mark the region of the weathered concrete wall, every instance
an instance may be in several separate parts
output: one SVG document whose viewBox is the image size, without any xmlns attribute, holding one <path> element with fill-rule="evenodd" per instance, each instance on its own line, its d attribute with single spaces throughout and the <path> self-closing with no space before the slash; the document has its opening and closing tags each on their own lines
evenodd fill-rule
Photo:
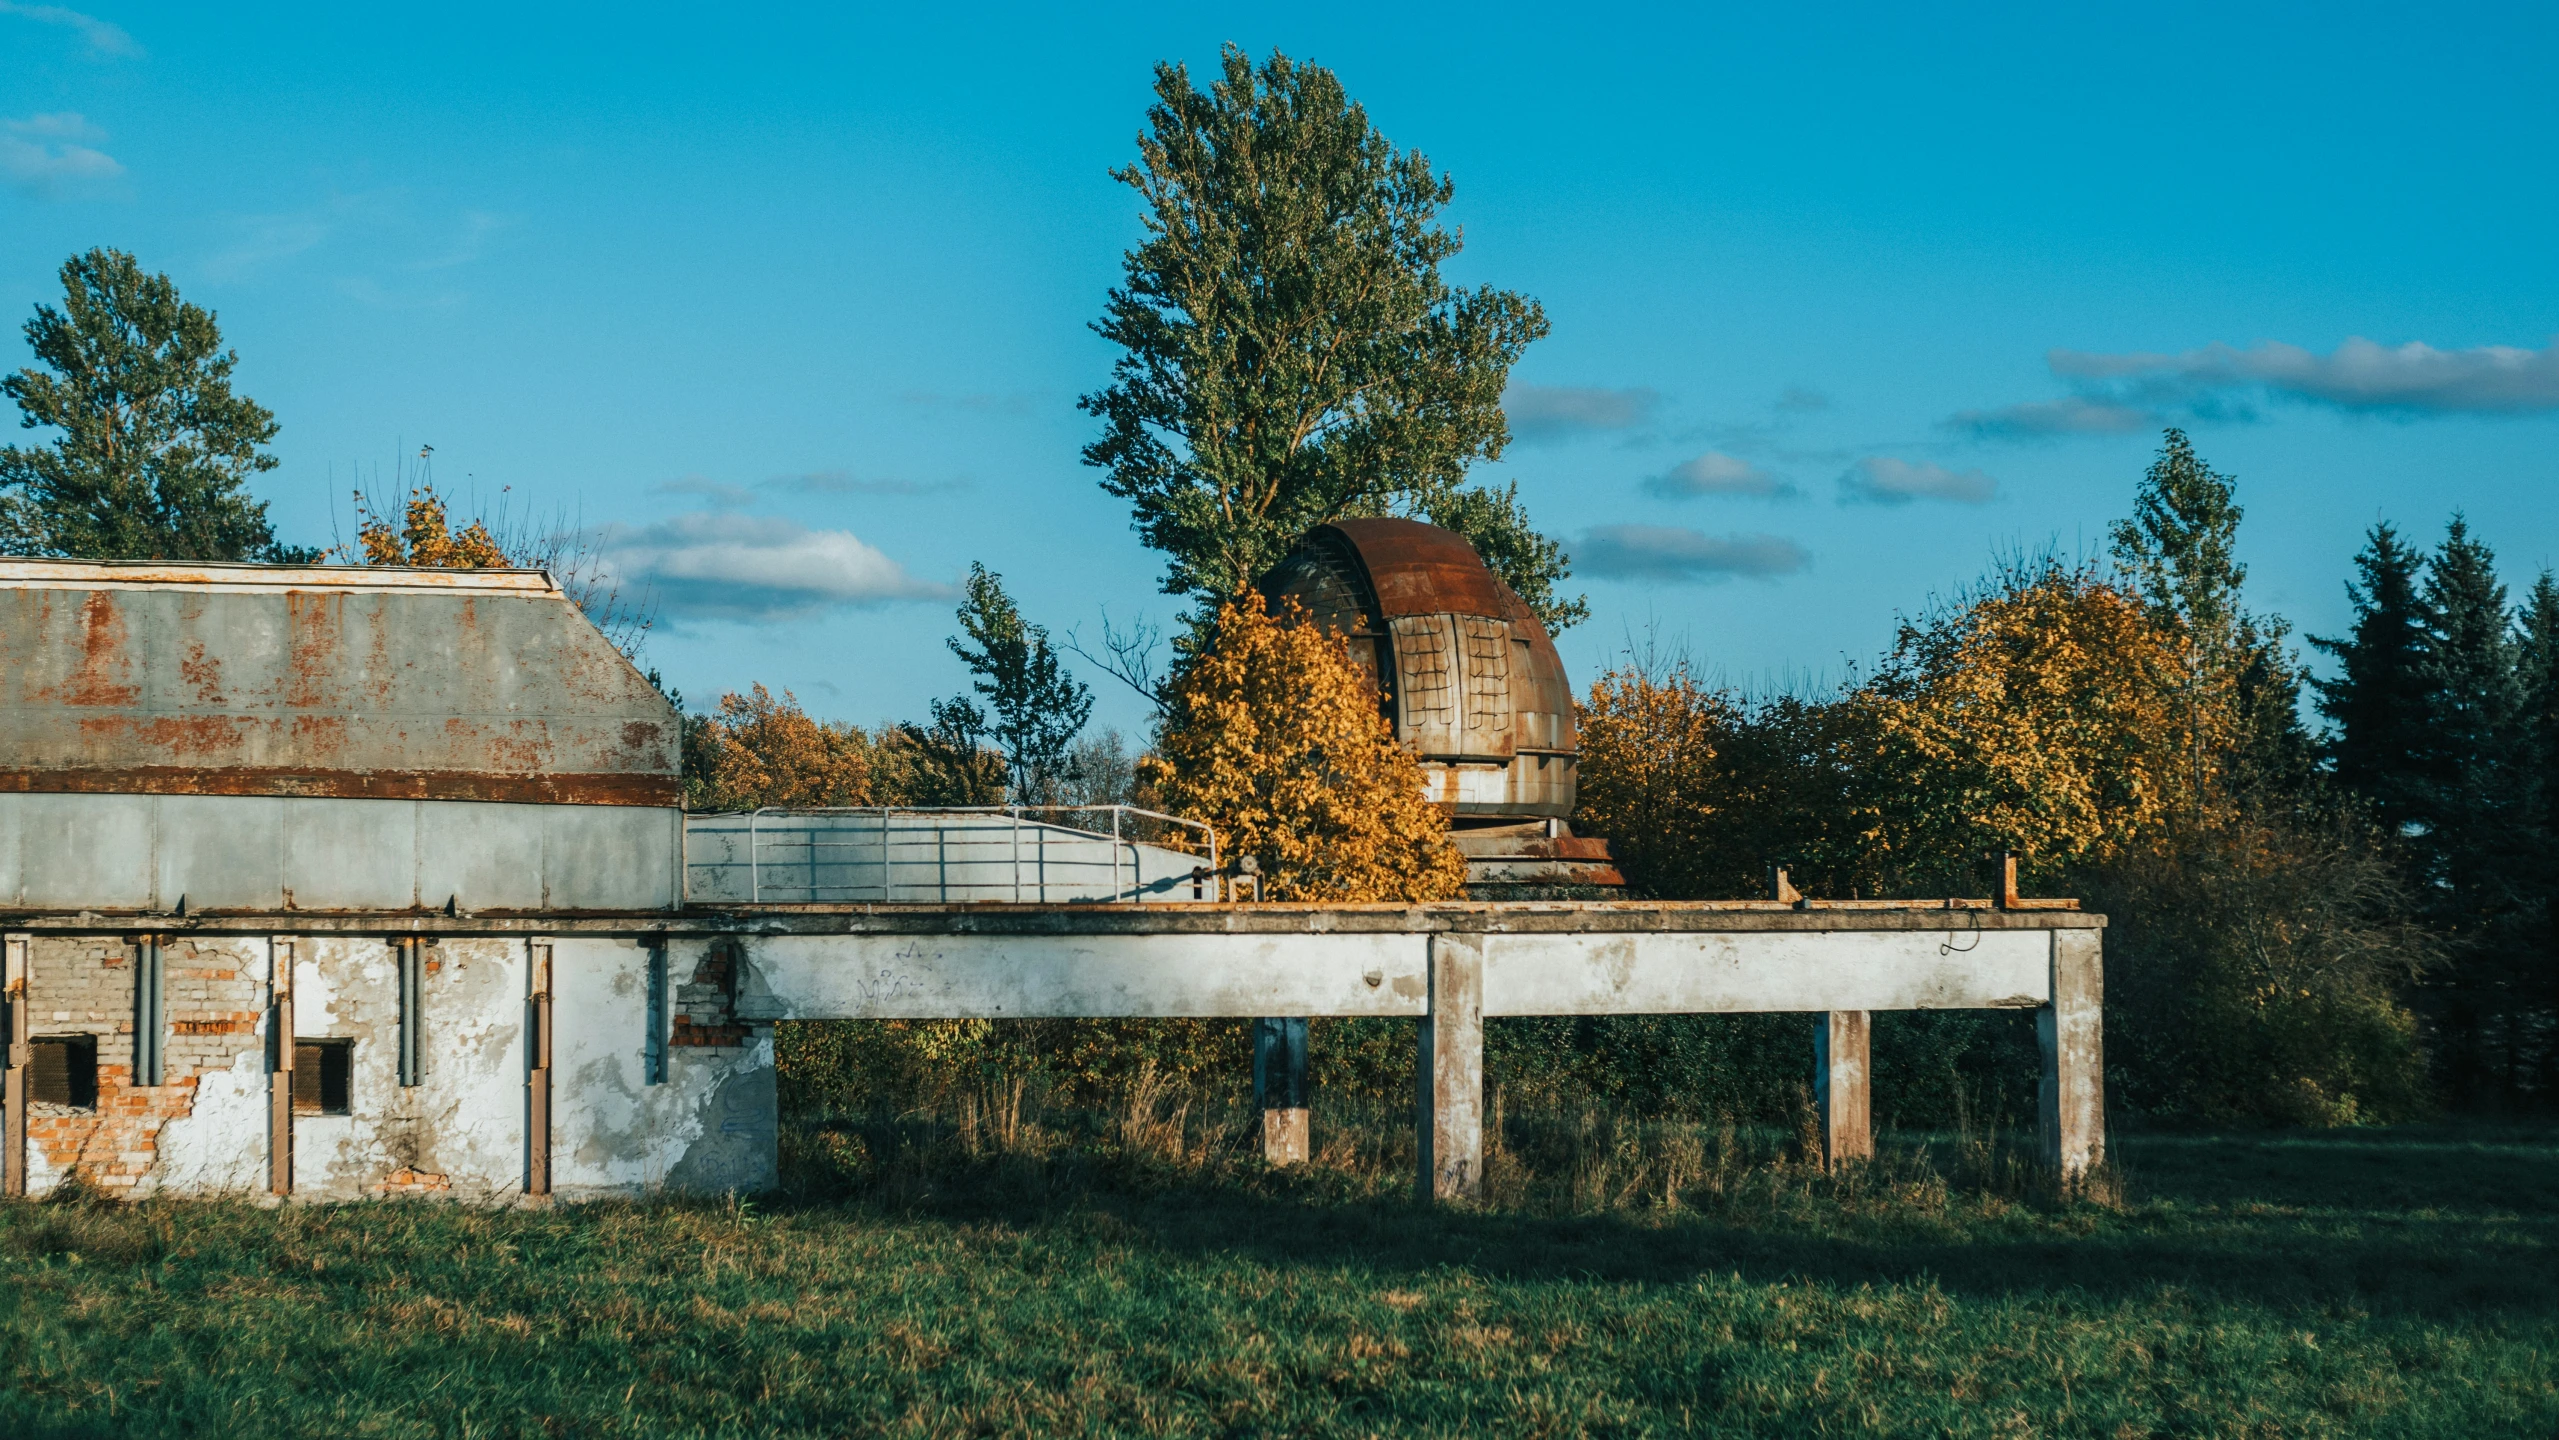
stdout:
<svg viewBox="0 0 2559 1440">
<path fill-rule="evenodd" d="M 554 1193 L 569 1199 L 640 1193 L 662 1187 L 691 1192 L 764 1189 L 776 1180 L 776 1090 L 770 1027 L 738 1021 L 729 943 L 676 939 L 667 945 L 666 966 L 672 1016 L 659 1038 L 664 1044 L 664 1081 L 651 1083 L 649 1073 L 649 946 L 622 940 L 584 939 L 557 942 Z"/>
<path fill-rule="evenodd" d="M 681 903 L 682 813 L 638 807 L 238 796 L 0 793 L 0 905 L 45 910 L 168 911 L 184 899 L 191 910 L 398 910 L 458 905 L 468 911 L 611 911 L 673 908 Z"/>
<path fill-rule="evenodd" d="M 679 722 L 673 709 L 542 572 L 415 571 L 361 567 L 185 566 L 0 559 L 0 790 L 447 799 L 665 807 L 680 803 Z"/>
<path fill-rule="evenodd" d="M 46 1194 L 74 1171 L 105 1192 L 140 1196 L 165 1188 L 195 1192 L 247 1191 L 259 1182 L 264 1155 L 265 1028 L 264 1021 L 265 943 L 260 941 L 210 937 L 170 941 L 161 951 L 166 1024 L 161 1085 L 134 1085 L 137 946 L 120 938 L 38 939 L 30 947 L 29 989 L 30 1034 L 40 1037 L 88 1034 L 97 1038 L 98 1104 L 85 1110 L 51 1103 L 31 1105 L 28 1126 L 28 1192 Z"/>
<path fill-rule="evenodd" d="M 526 1027 L 529 951 L 523 938 L 442 936 L 424 948 L 420 1083 L 400 1086 L 397 945 L 385 936 L 307 935 L 292 938 L 296 1038 L 351 1040 L 351 1114 L 293 1117 L 295 1201 L 339 1201 L 417 1194 L 499 1204 L 522 1198 L 528 1162 Z M 94 1109 L 40 1104 L 29 1114 L 29 1194 L 46 1194 L 73 1173 L 110 1193 L 265 1194 L 271 1153 L 268 1100 L 273 943 L 264 937 L 180 937 L 164 943 L 164 1083 L 134 1086 L 136 946 L 124 937 L 36 935 L 30 948 L 31 1034 L 97 1036 L 99 1087 Z M 554 1194 L 567 1199 L 638 1195 L 662 1188 L 710 1191 L 762 1188 L 775 1180 L 773 1052 L 769 1028 L 738 1019 L 730 952 L 704 940 L 670 946 L 667 1002 L 651 1035 L 650 944 L 630 938 L 580 938 L 555 941 Z"/>
</svg>

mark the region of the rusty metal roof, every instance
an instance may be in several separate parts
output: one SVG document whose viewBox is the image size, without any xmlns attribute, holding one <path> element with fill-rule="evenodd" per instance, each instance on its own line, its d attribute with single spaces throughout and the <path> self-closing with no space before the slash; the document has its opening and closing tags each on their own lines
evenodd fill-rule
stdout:
<svg viewBox="0 0 2559 1440">
<path fill-rule="evenodd" d="M 0 556 L 0 588 L 59 588 L 72 585 L 94 589 L 219 589 L 228 593 L 280 593 L 290 590 L 335 590 L 367 593 L 409 591 L 490 591 L 557 595 L 559 588 L 547 571 L 536 569 L 471 569 L 356 566 L 279 566 L 242 563 L 176 563 L 156 561 L 96 561 Z"/>
<path fill-rule="evenodd" d="M 1365 567 L 1384 618 L 1430 614 L 1452 614 L 1515 620 L 1526 615 L 1525 606 L 1495 577 L 1463 535 L 1408 518 L 1338 520 L 1329 526 L 1349 540 Z"/>
<path fill-rule="evenodd" d="M 542 571 L 128 564 L 0 559 L 0 791 L 276 795 L 669 806 L 680 804 L 679 719 L 667 703 Z"/>
</svg>

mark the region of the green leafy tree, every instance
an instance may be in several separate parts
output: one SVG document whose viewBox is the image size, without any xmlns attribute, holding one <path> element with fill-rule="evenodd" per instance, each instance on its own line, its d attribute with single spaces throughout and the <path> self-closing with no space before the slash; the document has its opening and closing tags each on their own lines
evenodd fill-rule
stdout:
<svg viewBox="0 0 2559 1440">
<path fill-rule="evenodd" d="M 2325 745 L 2331 772 L 2340 783 L 2370 803 L 2386 830 L 2395 835 L 2414 820 L 2413 791 L 2426 732 L 2428 707 L 2421 674 L 2427 642 L 2425 609 L 2419 589 L 2425 557 L 2385 522 L 2370 530 L 2366 547 L 2355 559 L 2358 579 L 2347 584 L 2354 619 L 2345 637 L 2311 641 L 2338 662 L 2337 677 L 2317 682 L 2318 710 L 2333 727 Z"/>
<path fill-rule="evenodd" d="M 894 803 L 915 806 L 989 806 L 1004 803 L 1007 776 L 1003 754 L 991 745 L 987 714 L 965 696 L 931 703 L 931 724 L 902 723 L 890 732 L 882 751 L 883 792 Z"/>
<path fill-rule="evenodd" d="M 1066 672 L 1045 628 L 1027 621 L 1002 585 L 1001 576 L 973 563 L 965 599 L 957 613 L 966 637 L 953 636 L 947 643 L 974 673 L 974 688 L 992 709 L 992 719 L 970 706 L 975 730 L 989 734 L 1006 757 L 1011 793 L 1016 803 L 1039 803 L 1057 789 L 1066 772 L 1070 748 L 1089 717 L 1093 702 L 1088 689 Z"/>
<path fill-rule="evenodd" d="M 247 478 L 279 463 L 262 449 L 279 429 L 271 413 L 230 387 L 237 354 L 223 348 L 214 313 L 183 301 L 168 276 L 146 274 L 128 253 L 96 248 L 63 264 L 64 307 L 38 306 L 24 333 L 40 364 L 0 380 L 0 389 L 20 406 L 23 428 L 52 427 L 63 432 L 51 446 L 0 448 L 0 545 L 68 557 L 195 561 L 308 560 L 314 552 L 277 547 L 262 503 L 246 493 Z"/>
<path fill-rule="evenodd" d="M 1104 428 L 1083 452 L 1107 491 L 1132 503 L 1137 531 L 1170 559 L 1163 589 L 1215 602 L 1240 596 L 1309 528 L 1341 517 L 1392 512 L 1455 517 L 1522 595 L 1547 594 L 1563 572 L 1561 552 L 1526 528 L 1514 494 L 1455 501 L 1470 463 L 1499 458 L 1510 438 L 1500 402 L 1512 363 L 1548 326 L 1535 301 L 1504 289 L 1451 287 L 1439 273 L 1461 238 L 1437 222 L 1454 189 L 1419 152 L 1397 152 L 1327 70 L 1274 54 L 1259 67 L 1229 46 L 1219 79 L 1202 92 L 1182 65 L 1160 65 L 1137 163 L 1112 173 L 1145 198 L 1147 239 L 1131 252 L 1096 331 L 1122 349 L 1110 385 L 1079 402 Z"/>
</svg>

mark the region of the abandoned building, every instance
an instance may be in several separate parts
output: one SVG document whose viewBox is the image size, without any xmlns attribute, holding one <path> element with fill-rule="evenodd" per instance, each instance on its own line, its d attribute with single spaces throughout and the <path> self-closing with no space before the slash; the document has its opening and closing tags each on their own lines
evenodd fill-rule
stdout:
<svg viewBox="0 0 2559 1440">
<path fill-rule="evenodd" d="M 1826 1144 L 1845 1157 L 1866 1146 L 1866 1014 L 1876 1009 L 1982 1006 L 2037 1010 L 2043 1035 L 2047 1156 L 2069 1174 L 2102 1155 L 2097 916 L 2007 896 L 1897 905 L 1803 901 L 1322 906 L 1238 903 L 1230 858 L 1197 822 L 1114 807 L 1075 812 L 846 810 L 686 815 L 676 711 L 543 572 L 0 560 L 0 1034 L 7 1039 L 0 1191 L 40 1195 L 72 1179 L 117 1195 L 245 1193 L 312 1201 L 428 1194 L 481 1202 L 763 1188 L 777 1177 L 773 1024 L 791 1019 L 1382 1015 L 1419 1019 L 1419 1187 L 1430 1196 L 1469 1195 L 1481 1181 L 1483 1017 L 1728 1010 L 1812 1012 Z M 1603 844 L 1569 834 L 1575 757 L 1570 690 L 1544 631 L 1458 538 L 1408 521 L 1362 521 L 1316 533 L 1275 581 L 1373 657 L 1385 712 L 1428 765 L 1481 880 L 1614 884 Z"/>
</svg>

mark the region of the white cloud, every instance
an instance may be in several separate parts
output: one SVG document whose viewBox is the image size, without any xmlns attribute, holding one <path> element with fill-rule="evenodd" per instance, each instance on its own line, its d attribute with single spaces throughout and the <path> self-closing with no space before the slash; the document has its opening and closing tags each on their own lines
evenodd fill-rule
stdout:
<svg viewBox="0 0 2559 1440">
<path fill-rule="evenodd" d="M 1752 462 L 1718 451 L 1710 451 L 1678 465 L 1665 474 L 1646 479 L 1644 489 L 1666 498 L 1685 498 L 1707 495 L 1732 495 L 1775 497 L 1795 494 L 1794 487 Z"/>
<path fill-rule="evenodd" d="M 1503 402 L 1506 416 L 1516 437 L 1527 443 L 1556 441 L 1584 434 L 1631 429 L 1649 420 L 1659 403 L 1658 393 L 1646 388 L 1615 389 L 1511 384 L 1505 391 Z"/>
<path fill-rule="evenodd" d="M 1844 500 L 1898 505 L 1922 498 L 1973 504 L 1985 503 L 1996 497 L 1997 481 L 1979 469 L 1956 471 L 1925 462 L 1910 462 L 1891 457 L 1871 456 L 1858 461 L 1839 478 Z"/>
<path fill-rule="evenodd" d="M 65 27 L 78 31 L 94 52 L 124 58 L 137 58 L 143 54 L 142 48 L 129 33 L 113 23 L 62 6 L 16 3 L 12 0 L 0 0 L 0 15 L 14 15 L 41 23 Z"/>
<path fill-rule="evenodd" d="M 105 133 L 75 112 L 54 112 L 0 122 L 0 173 L 20 192 L 38 199 L 57 199 L 92 193 L 125 174 L 124 166 L 92 145 L 105 140 Z"/>
<path fill-rule="evenodd" d="M 1803 570 L 1811 556 L 1792 540 L 1768 535 L 1711 536 L 1692 528 L 1636 525 L 1605 525 L 1584 532 L 1572 558 L 1583 572 L 1600 577 L 1675 582 L 1703 582 L 1735 576 L 1773 577 Z"/>
<path fill-rule="evenodd" d="M 2538 350 L 2496 345 L 2444 351 L 2418 341 L 2390 347 L 2356 336 L 2324 356 L 2294 345 L 2266 341 L 2245 349 L 2216 344 L 2176 354 L 2138 353 L 2114 355 L 2055 350 L 2047 357 L 2053 372 L 2066 378 L 2118 386 L 2134 394 L 2199 395 L 2213 391 L 2261 387 L 2277 395 L 2358 411 L 2413 414 L 2522 413 L 2559 409 L 2559 341 Z"/>
<path fill-rule="evenodd" d="M 598 535 L 598 545 L 614 574 L 624 582 L 646 585 L 670 620 L 702 619 L 761 620 L 800 618 L 834 609 L 949 596 L 951 588 L 916 579 L 887 555 L 845 530 L 812 529 L 791 520 L 715 511 L 686 514 L 640 528 L 610 527 Z"/>
<path fill-rule="evenodd" d="M 2056 400 L 2024 403 L 1991 409 L 1959 412 L 1944 422 L 1946 427 L 1980 438 L 2015 438 L 2086 434 L 2117 434 L 2143 430 L 2164 422 L 2150 409 L 2076 396 Z"/>
</svg>

